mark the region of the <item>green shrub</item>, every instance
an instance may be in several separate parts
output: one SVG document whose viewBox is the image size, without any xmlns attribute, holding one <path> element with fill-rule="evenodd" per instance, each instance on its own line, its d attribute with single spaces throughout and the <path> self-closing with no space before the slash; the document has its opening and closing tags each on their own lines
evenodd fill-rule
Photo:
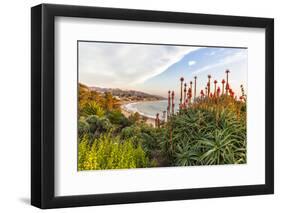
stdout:
<svg viewBox="0 0 281 213">
<path fill-rule="evenodd" d="M 157 140 L 159 132 L 159 129 L 154 128 L 144 123 L 138 123 L 122 129 L 120 135 L 122 139 L 130 139 L 134 144 L 135 145 L 141 145 L 144 150 L 149 158 L 152 158 L 152 153 L 155 151 L 160 150 L 159 141 Z"/>
<path fill-rule="evenodd" d="M 101 118 L 96 115 L 92 115 L 85 118 L 86 117 L 80 117 L 78 124 L 78 132 L 79 138 L 84 137 L 82 136 L 87 135 L 90 142 L 91 141 L 94 139 L 97 138 L 103 133 L 110 131 L 113 127 L 108 118 L 102 117 Z"/>
<path fill-rule="evenodd" d="M 238 118 L 236 112 L 227 109 L 217 110 L 207 108 L 205 109 L 191 108 L 178 114 L 171 119 L 167 126 L 167 131 L 171 133 L 171 137 L 167 140 L 164 141 L 166 146 L 171 154 L 170 159 L 173 165 L 179 166 L 196 165 L 207 165 L 246 163 L 246 119 L 242 118 Z M 170 135 L 167 132 L 166 135 Z"/>
<path fill-rule="evenodd" d="M 107 117 L 113 125 L 114 124 L 120 126 L 122 128 L 123 128 L 132 124 L 122 113 L 121 111 L 113 110 L 115 111 L 111 111 L 107 112 Z"/>
<path fill-rule="evenodd" d="M 104 116 L 105 112 L 105 110 L 95 101 L 91 100 L 91 101 L 86 102 L 88 103 L 83 104 L 80 110 L 80 116 L 85 116 L 85 117 L 93 115 L 95 115 L 99 117 L 100 117 Z"/>
<path fill-rule="evenodd" d="M 121 141 L 119 137 L 112 137 L 109 133 L 102 135 L 97 139 L 95 139 L 91 146 L 89 143 L 87 137 L 83 137 L 80 142 L 78 149 L 79 153 L 78 168 L 80 170 L 88 170 L 111 169 L 137 168 L 143 168 L 148 166 L 148 160 L 141 146 L 139 145 L 135 147 L 131 140 L 127 140 Z"/>
</svg>

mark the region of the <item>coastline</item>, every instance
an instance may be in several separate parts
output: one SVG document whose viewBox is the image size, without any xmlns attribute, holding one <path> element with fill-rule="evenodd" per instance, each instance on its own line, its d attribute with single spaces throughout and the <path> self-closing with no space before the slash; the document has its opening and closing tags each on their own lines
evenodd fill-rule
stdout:
<svg viewBox="0 0 281 213">
<path fill-rule="evenodd" d="M 136 111 L 129 110 L 126 106 L 126 105 L 131 104 L 147 102 L 153 102 L 151 101 L 124 101 L 122 102 L 121 103 L 121 111 L 124 115 L 124 116 L 128 118 L 129 116 L 134 114 L 135 112 Z M 146 116 L 138 112 L 145 122 L 146 124 L 151 125 L 154 127 L 155 127 L 155 119 L 151 117 Z"/>
</svg>

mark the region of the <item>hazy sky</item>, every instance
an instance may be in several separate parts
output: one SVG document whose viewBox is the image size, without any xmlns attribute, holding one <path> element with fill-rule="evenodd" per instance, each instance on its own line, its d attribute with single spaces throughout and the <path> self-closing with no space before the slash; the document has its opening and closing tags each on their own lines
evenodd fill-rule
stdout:
<svg viewBox="0 0 281 213">
<path fill-rule="evenodd" d="M 212 82 L 216 79 L 219 83 L 224 78 L 226 69 L 230 69 L 229 80 L 230 84 L 236 93 L 240 93 L 240 85 L 243 84 L 247 92 L 247 49 L 186 46 L 154 45 L 132 44 L 89 42 L 79 42 L 79 82 L 83 83 L 89 86 L 94 86 L 110 88 L 133 89 L 159 95 L 166 96 L 168 90 L 174 90 L 178 96 L 180 83 L 178 78 L 184 77 L 186 82 L 190 82 L 196 74 L 197 78 L 198 92 L 205 87 L 207 80 L 207 75 L 212 75 Z"/>
</svg>

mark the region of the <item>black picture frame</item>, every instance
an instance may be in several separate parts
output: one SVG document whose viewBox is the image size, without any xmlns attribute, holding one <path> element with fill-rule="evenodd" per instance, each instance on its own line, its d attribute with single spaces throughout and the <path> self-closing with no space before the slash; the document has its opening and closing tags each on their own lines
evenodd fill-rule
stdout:
<svg viewBox="0 0 281 213">
<path fill-rule="evenodd" d="M 121 9 L 95 7 L 42 4 L 31 8 L 31 204 L 42 209 L 51 208 L 69 207 L 112 204 L 147 202 L 176 200 L 206 198 L 213 198 L 233 196 L 244 196 L 251 195 L 270 194 L 274 193 L 274 20 L 269 18 L 262 18 L 231 16 L 200 14 L 156 11 Z M 266 38 L 265 59 L 265 83 L 266 87 L 265 126 L 265 184 L 259 185 L 233 186 L 207 188 L 152 191 L 121 193 L 65 196 L 56 197 L 54 194 L 55 185 L 54 156 L 55 109 L 54 60 L 54 21 L 57 16 L 107 19 L 154 22 L 191 24 L 261 28 L 265 29 Z"/>
</svg>

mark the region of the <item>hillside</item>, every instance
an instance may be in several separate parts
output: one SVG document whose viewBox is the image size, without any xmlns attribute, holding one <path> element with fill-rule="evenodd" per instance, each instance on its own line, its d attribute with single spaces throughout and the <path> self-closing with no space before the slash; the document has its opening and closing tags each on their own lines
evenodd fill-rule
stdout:
<svg viewBox="0 0 281 213">
<path fill-rule="evenodd" d="M 104 93 L 109 92 L 115 97 L 121 99 L 125 101 L 143 101 L 143 100 L 147 101 L 164 100 L 165 98 L 161 96 L 155 95 L 150 94 L 139 91 L 133 90 L 124 90 L 117 88 L 106 88 L 94 87 L 90 87 L 89 86 L 90 90 L 95 91 L 100 93 Z"/>
</svg>

